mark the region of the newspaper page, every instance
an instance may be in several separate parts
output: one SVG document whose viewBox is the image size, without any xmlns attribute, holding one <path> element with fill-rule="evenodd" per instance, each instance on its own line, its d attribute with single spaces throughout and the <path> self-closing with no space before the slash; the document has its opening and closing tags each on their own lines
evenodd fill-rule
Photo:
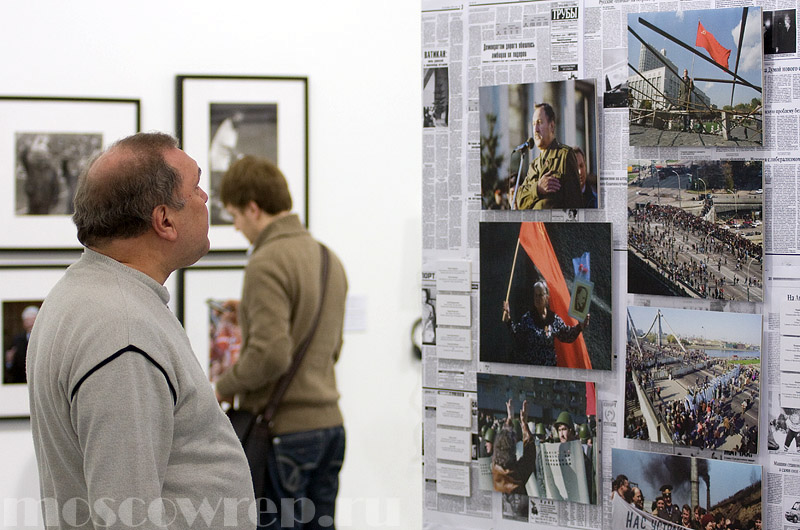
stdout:
<svg viewBox="0 0 800 530">
<path fill-rule="evenodd" d="M 529 528 L 615 528 L 611 507 L 611 447 L 618 447 L 763 465 L 763 528 L 787 528 L 800 519 L 800 454 L 797 450 L 800 406 L 800 334 L 790 326 L 793 290 L 800 290 L 797 197 L 800 133 L 800 63 L 795 38 L 784 37 L 797 23 L 795 2 L 657 1 L 618 0 L 445 2 L 424 0 L 422 9 L 423 125 L 423 294 L 434 307 L 440 302 L 438 279 L 440 262 L 470 262 L 469 327 L 435 322 L 435 344 L 423 344 L 423 383 L 426 395 L 424 528 L 486 528 L 523 522 Z M 480 359 L 480 224 L 512 221 L 612 222 L 613 306 L 613 362 L 611 371 L 487 363 Z M 629 331 L 628 305 L 761 315 L 764 328 L 758 368 L 748 370 L 747 393 L 727 398 L 726 405 L 755 419 L 757 451 L 743 450 L 746 435 L 737 431 L 722 451 L 629 438 L 626 434 L 626 404 Z M 449 404 L 449 393 L 468 395 L 477 403 L 475 380 L 477 372 L 595 382 L 597 392 L 598 505 L 490 491 L 485 483 L 492 462 L 478 418 L 468 428 L 444 423 L 436 408 Z M 597 115 L 597 209 L 520 211 L 486 208 L 482 184 L 486 138 L 481 128 L 481 87 L 592 79 L 596 81 Z M 691 252 L 718 270 L 718 278 L 697 288 L 697 297 L 672 298 L 628 290 L 631 212 L 641 203 L 661 212 L 675 212 L 689 202 L 714 204 L 716 211 L 734 210 L 727 231 L 762 247 L 761 258 L 749 252 L 737 262 L 692 241 L 690 233 L 670 232 L 670 237 L 687 238 L 688 245 L 677 242 L 669 259 Z M 639 19 L 658 27 L 647 14 L 734 8 L 743 10 L 742 22 L 733 23 L 725 42 L 743 43 L 728 67 L 736 75 L 760 59 L 761 79 L 752 83 L 753 97 L 743 104 L 732 101 L 746 90 L 743 82 L 720 99 L 699 72 L 701 59 L 679 59 L 666 36 L 647 38 Z M 679 80 L 682 68 L 690 71 L 696 91 L 690 100 L 708 112 L 689 118 L 676 93 L 673 104 L 650 109 L 640 99 L 630 111 L 638 65 L 629 54 L 631 47 L 646 49 L 641 39 L 650 44 L 650 55 L 669 49 L 666 55 Z M 762 181 L 742 189 L 734 183 L 711 186 L 691 168 L 710 164 L 725 168 L 758 167 Z M 512 176 L 533 161 L 523 148 L 523 155 L 503 162 Z M 452 309 L 464 308 L 465 292 L 444 291 Z M 670 135 L 671 143 L 631 145 L 631 139 Z M 762 34 L 764 46 L 752 47 L 744 28 Z M 465 457 L 466 429 L 471 433 L 470 464 L 458 459 Z M 660 520 L 629 510 L 643 524 L 656 524 Z M 651 416 L 655 424 L 664 420 L 656 399 Z M 685 25 L 707 25 L 724 42 L 708 21 L 686 20 Z M 443 489 L 437 480 L 438 473 L 446 473 L 449 486 Z M 646 402 L 652 392 L 640 387 L 638 396 Z M 519 130 L 519 142 L 525 142 L 525 130 Z M 754 524 L 755 513 L 741 523 Z"/>
<path fill-rule="evenodd" d="M 800 521 L 800 442 L 797 432 L 800 427 L 800 403 L 798 399 L 797 383 L 800 378 L 800 352 L 798 348 L 800 337 L 800 276 L 796 272 L 800 262 L 797 256 L 783 256 L 775 260 L 771 279 L 772 286 L 768 317 L 765 323 L 765 334 L 771 350 L 775 353 L 770 359 L 766 389 L 769 399 L 766 432 L 766 446 L 768 457 L 765 468 L 766 480 L 764 522 L 766 528 L 788 528 L 790 524 Z"/>
</svg>

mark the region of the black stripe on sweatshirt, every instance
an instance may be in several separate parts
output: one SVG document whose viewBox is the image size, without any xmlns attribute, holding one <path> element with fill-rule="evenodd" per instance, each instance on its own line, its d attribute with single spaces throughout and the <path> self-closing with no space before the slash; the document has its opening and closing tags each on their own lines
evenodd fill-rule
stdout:
<svg viewBox="0 0 800 530">
<path fill-rule="evenodd" d="M 171 392 L 173 400 L 173 405 L 177 404 L 177 395 L 174 387 L 163 367 L 144 351 L 132 345 L 128 345 L 99 363 L 87 372 L 78 382 L 73 389 L 70 395 L 70 400 L 72 400 L 80 387 L 87 378 L 101 368 L 127 352 L 134 352 L 143 356 L 157 368 L 164 376 Z"/>
</svg>

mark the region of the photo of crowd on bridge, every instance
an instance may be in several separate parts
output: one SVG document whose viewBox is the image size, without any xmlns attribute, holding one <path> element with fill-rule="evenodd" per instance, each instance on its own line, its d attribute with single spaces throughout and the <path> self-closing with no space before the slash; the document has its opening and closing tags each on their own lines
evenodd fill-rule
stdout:
<svg viewBox="0 0 800 530">
<path fill-rule="evenodd" d="M 629 137 L 631 146 L 761 146 L 763 142 L 763 71 L 762 20 L 760 7 L 746 7 L 673 12 L 628 13 L 628 69 L 627 90 L 630 122 Z"/>
<path fill-rule="evenodd" d="M 597 441 L 596 396 L 594 384 L 590 382 L 570 381 L 477 373 L 480 489 L 493 489 L 508 495 L 517 495 L 590 504 L 597 504 L 597 470 L 599 466 Z"/>
<path fill-rule="evenodd" d="M 664 161 L 630 161 L 628 168 L 628 291 L 632 293 L 761 302 L 763 298 L 763 161 L 704 161 L 668 160 Z"/>
<path fill-rule="evenodd" d="M 628 306 L 625 394 L 625 437 L 690 447 L 754 454 L 758 451 L 758 423 L 760 399 L 762 322 L 760 314 L 728 313 L 669 308 Z"/>
<path fill-rule="evenodd" d="M 678 530 L 689 529 L 762 530 L 762 467 L 757 465 L 693 457 L 628 450 L 613 448 L 612 452 L 611 495 L 612 523 L 610 527 L 615 530 L 636 529 Z"/>
</svg>

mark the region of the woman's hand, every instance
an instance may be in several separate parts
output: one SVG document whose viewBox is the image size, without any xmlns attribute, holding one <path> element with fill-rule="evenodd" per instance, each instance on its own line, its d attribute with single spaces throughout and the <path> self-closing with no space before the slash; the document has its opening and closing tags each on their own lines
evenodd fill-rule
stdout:
<svg viewBox="0 0 800 530">
<path fill-rule="evenodd" d="M 503 309 L 502 320 L 505 324 L 511 320 L 510 313 L 510 307 L 508 301 L 504 301 L 503 304 Z"/>
</svg>

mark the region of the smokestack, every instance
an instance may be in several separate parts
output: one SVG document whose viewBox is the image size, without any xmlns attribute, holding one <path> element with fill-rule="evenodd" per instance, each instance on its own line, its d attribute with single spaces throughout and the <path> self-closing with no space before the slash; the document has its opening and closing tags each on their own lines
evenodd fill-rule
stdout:
<svg viewBox="0 0 800 530">
<path fill-rule="evenodd" d="M 697 461 L 695 458 L 691 458 L 691 472 L 690 476 L 691 484 L 691 504 L 692 508 L 699 505 L 699 475 L 697 465 Z"/>
</svg>

